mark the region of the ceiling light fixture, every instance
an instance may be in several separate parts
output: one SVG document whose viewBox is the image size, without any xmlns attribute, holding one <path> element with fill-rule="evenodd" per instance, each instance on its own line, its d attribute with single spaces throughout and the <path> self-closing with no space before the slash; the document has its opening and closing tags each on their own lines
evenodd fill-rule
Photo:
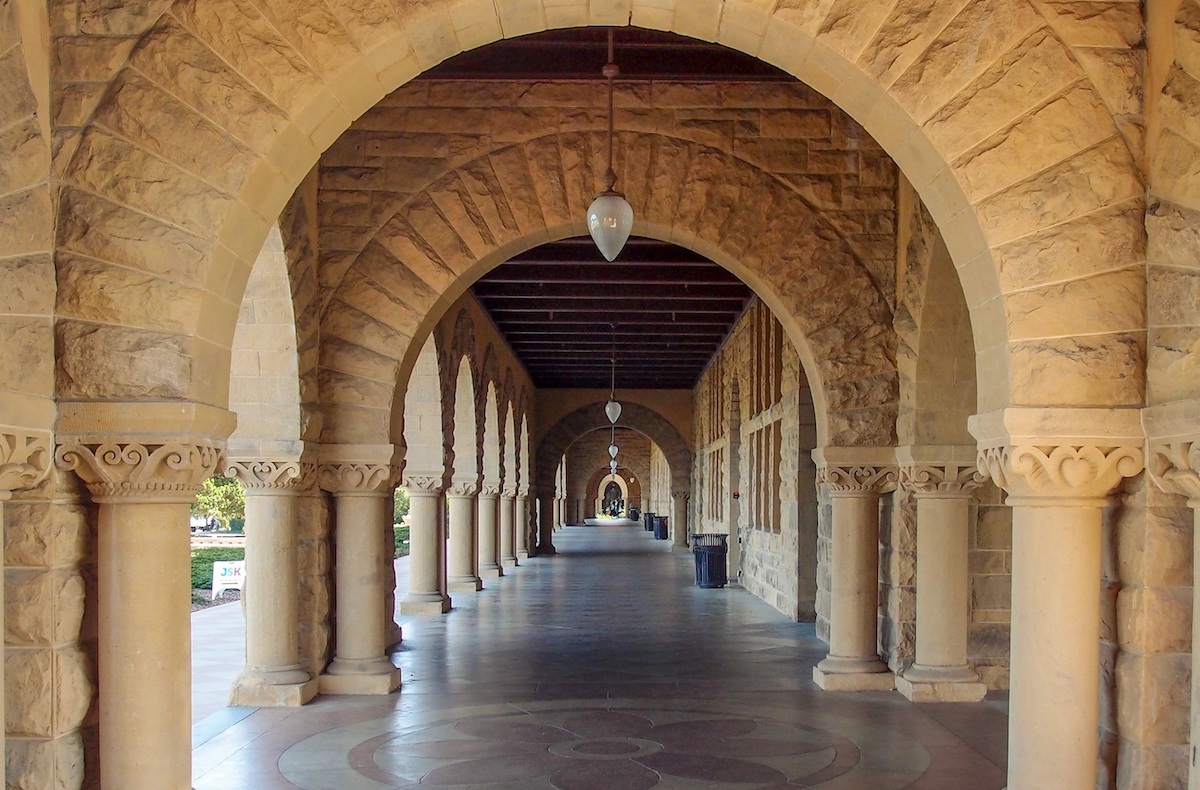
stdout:
<svg viewBox="0 0 1200 790">
<path fill-rule="evenodd" d="M 633 211 L 623 194 L 615 191 L 617 176 L 613 167 L 613 103 L 614 79 L 619 73 L 619 68 L 614 60 L 614 33 L 610 27 L 608 34 L 608 62 L 601 71 L 607 82 L 608 113 L 607 118 L 607 169 L 604 176 L 605 190 L 596 197 L 588 209 L 587 218 L 588 229 L 596 245 L 607 260 L 611 262 L 617 257 L 631 234 L 633 222 Z"/>
</svg>

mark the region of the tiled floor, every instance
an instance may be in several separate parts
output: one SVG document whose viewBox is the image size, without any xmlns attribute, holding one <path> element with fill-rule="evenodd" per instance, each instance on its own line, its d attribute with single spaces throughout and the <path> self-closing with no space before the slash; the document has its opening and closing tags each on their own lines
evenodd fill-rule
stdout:
<svg viewBox="0 0 1200 790">
<path fill-rule="evenodd" d="M 638 527 L 571 527 L 556 534 L 558 557 L 530 559 L 477 595 L 457 595 L 453 612 L 439 618 L 403 620 L 405 643 L 393 657 L 403 672 L 402 692 L 383 698 L 319 698 L 305 709 L 227 709 L 206 718 L 196 726 L 195 790 L 374 790 L 415 787 L 588 790 L 809 787 L 825 790 L 996 790 L 1003 787 L 1007 721 L 1001 700 L 975 705 L 913 705 L 895 693 L 829 694 L 811 683 L 811 666 L 825 654 L 810 625 L 794 623 L 739 589 L 702 590 L 692 585 L 692 557 L 672 552 Z"/>
</svg>

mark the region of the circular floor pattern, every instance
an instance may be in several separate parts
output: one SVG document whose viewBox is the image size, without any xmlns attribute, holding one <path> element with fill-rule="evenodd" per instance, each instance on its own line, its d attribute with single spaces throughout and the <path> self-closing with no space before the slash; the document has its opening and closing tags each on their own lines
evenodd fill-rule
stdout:
<svg viewBox="0 0 1200 790">
<path fill-rule="evenodd" d="M 330 730 L 294 745 L 280 757 L 280 770 L 289 781 L 306 790 L 378 790 L 413 786 L 487 790 L 546 789 L 563 790 L 689 790 L 701 788 L 900 788 L 918 778 L 930 764 L 926 748 L 907 737 L 816 714 L 829 721 L 783 721 L 760 717 L 741 709 L 675 707 L 668 704 L 592 700 L 439 711 L 423 723 L 397 727 L 394 720 L 382 719 Z"/>
</svg>

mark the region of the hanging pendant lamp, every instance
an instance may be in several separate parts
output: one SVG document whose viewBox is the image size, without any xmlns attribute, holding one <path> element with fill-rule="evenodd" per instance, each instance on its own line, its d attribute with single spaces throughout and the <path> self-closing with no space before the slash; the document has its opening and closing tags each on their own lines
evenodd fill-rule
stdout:
<svg viewBox="0 0 1200 790">
<path fill-rule="evenodd" d="M 610 362 L 611 367 L 610 386 L 610 397 L 604 408 L 606 416 L 612 425 L 615 425 L 621 414 L 622 408 L 620 403 L 615 400 L 615 324 L 610 324 L 612 342 Z"/>
<path fill-rule="evenodd" d="M 617 257 L 631 234 L 633 223 L 633 211 L 623 194 L 615 191 L 617 176 L 613 167 L 613 80 L 619 73 L 619 68 L 614 61 L 613 32 L 610 28 L 608 35 L 608 62 L 601 71 L 607 81 L 608 119 L 607 140 L 607 168 L 605 174 L 605 190 L 594 199 L 587 212 L 587 225 L 594 242 L 606 259 L 611 262 Z M 610 419 L 615 423 L 616 419 L 610 415 Z"/>
</svg>

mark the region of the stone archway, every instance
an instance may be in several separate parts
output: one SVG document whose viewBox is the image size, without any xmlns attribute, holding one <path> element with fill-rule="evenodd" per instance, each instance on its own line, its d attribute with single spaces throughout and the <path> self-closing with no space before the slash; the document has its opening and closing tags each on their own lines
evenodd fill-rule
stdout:
<svg viewBox="0 0 1200 790">
<path fill-rule="evenodd" d="M 536 464 L 535 479 L 539 491 L 553 490 L 557 464 L 571 443 L 581 436 L 597 429 L 608 428 L 610 424 L 603 410 L 604 403 L 598 402 L 576 410 L 565 416 L 546 432 L 539 443 L 535 456 Z M 634 429 L 650 438 L 662 450 L 670 466 L 672 490 L 689 491 L 692 466 L 692 451 L 686 441 L 670 423 L 648 407 L 633 403 L 625 404 L 618 424 L 622 427 Z"/>
<path fill-rule="evenodd" d="M 1140 298 L 1124 301 L 1139 256 L 1096 245 L 1091 216 L 1108 207 L 1137 203 L 1142 193 L 1134 160 L 1106 102 L 1120 98 L 1121 80 L 1100 86 L 1079 67 L 1072 45 L 1086 41 L 1055 11 L 1040 12 L 1032 3 L 972 1 L 953 12 L 881 8 L 844 19 L 831 8 L 764 12 L 744 4 L 719 4 L 706 11 L 636 2 L 579 15 L 542 1 L 460 15 L 423 4 L 400 12 L 382 2 L 316 7 L 283 23 L 240 8 L 202 9 L 175 4 L 163 16 L 139 15 L 127 21 L 127 33 L 139 39 L 127 66 L 116 71 L 63 173 L 59 269 L 80 254 L 96 262 L 88 278 L 64 278 L 66 303 L 86 303 L 91 288 L 124 267 L 145 273 L 146 288 L 170 279 L 181 303 L 197 301 L 203 308 L 188 315 L 146 316 L 130 311 L 141 299 L 112 304 L 102 329 L 90 314 L 63 312 L 56 331 L 72 350 L 62 356 L 60 394 L 66 398 L 136 398 L 143 389 L 119 356 L 111 365 L 95 365 L 94 348 L 152 342 L 163 350 L 166 376 L 155 389 L 158 397 L 224 404 L 224 376 L 200 379 L 192 371 L 195 359 L 225 357 L 220 341 L 205 350 L 187 338 L 207 336 L 194 313 L 229 316 L 269 223 L 323 150 L 357 115 L 417 73 L 453 54 L 505 37 L 571 24 L 640 24 L 722 43 L 776 65 L 831 97 L 881 143 L 913 182 L 941 228 L 964 284 L 976 333 L 979 367 L 995 385 L 981 395 L 981 410 L 1018 405 L 1139 405 L 1142 388 L 1124 374 L 1141 361 L 1130 335 L 1144 324 Z M 1073 304 L 1107 300 L 1106 324 L 1096 327 L 1094 310 L 1063 310 L 1050 317 L 1015 308 L 1046 287 Z M 1133 214 L 1110 218 L 1114 233 L 1140 236 L 1140 220 Z M 1027 372 L 1048 368 L 1077 386 L 1045 386 Z M 1041 200 L 1044 184 L 1076 184 L 1053 192 L 1070 199 Z M 1113 374 L 1095 376 L 1099 360 Z M 236 27 L 255 36 L 224 35 Z"/>
</svg>

